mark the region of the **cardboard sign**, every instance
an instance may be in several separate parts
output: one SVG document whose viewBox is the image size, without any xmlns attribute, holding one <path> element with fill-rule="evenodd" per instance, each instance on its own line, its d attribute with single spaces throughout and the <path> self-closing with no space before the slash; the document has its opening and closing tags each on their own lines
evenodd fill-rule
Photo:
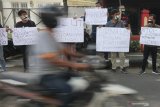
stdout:
<svg viewBox="0 0 160 107">
<path fill-rule="evenodd" d="M 14 28 L 13 31 L 13 44 L 16 45 L 31 45 L 36 44 L 36 40 L 38 32 L 37 28 L 35 27 L 27 27 L 25 28 Z"/>
<path fill-rule="evenodd" d="M 77 19 L 71 18 L 60 18 L 59 21 L 59 25 L 58 23 L 59 27 L 71 26 L 74 27 L 83 27 L 84 23 L 83 19 L 81 18 L 75 18 Z"/>
<path fill-rule="evenodd" d="M 8 45 L 8 40 L 7 33 L 5 28 L 0 28 L 0 45 Z"/>
<path fill-rule="evenodd" d="M 102 8 L 98 9 L 100 8 L 94 8 L 96 9 L 86 9 L 85 12 L 86 14 L 85 19 L 85 23 L 91 25 L 105 25 L 107 22 L 108 15 L 107 17 L 108 10 L 105 8 L 106 9 Z"/>
<path fill-rule="evenodd" d="M 117 28 L 103 27 L 99 28 L 98 26 L 97 31 L 96 47 L 96 48 L 97 51 L 102 52 L 129 52 L 130 34 L 130 31 L 124 28 Z"/>
<path fill-rule="evenodd" d="M 67 43 L 80 42 L 84 42 L 84 28 L 83 24 L 84 22 L 82 18 L 72 19 L 74 18 L 62 18 L 61 17 L 60 22 L 58 27 L 54 29 L 54 35 L 57 40 L 57 41 Z"/>
<path fill-rule="evenodd" d="M 141 31 L 140 43 L 143 44 L 149 45 L 160 46 L 160 28 L 155 28 L 143 27 L 142 26 Z"/>
</svg>

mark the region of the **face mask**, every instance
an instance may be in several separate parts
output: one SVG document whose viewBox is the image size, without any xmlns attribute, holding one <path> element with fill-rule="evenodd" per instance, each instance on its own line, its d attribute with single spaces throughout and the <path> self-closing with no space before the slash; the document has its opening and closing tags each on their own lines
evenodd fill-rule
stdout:
<svg viewBox="0 0 160 107">
<path fill-rule="evenodd" d="M 120 18 L 119 14 L 118 16 L 117 14 L 114 18 L 115 20 L 119 20 Z"/>
<path fill-rule="evenodd" d="M 153 25 L 153 21 L 152 20 L 148 20 L 148 25 L 151 26 Z"/>
<path fill-rule="evenodd" d="M 24 15 L 20 16 L 21 19 L 25 21 L 26 21 L 30 20 L 28 19 L 28 15 Z"/>
</svg>

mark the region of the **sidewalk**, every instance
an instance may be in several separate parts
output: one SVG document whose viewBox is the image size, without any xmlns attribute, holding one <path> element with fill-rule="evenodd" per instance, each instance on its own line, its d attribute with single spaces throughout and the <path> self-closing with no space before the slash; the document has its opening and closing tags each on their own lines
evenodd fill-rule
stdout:
<svg viewBox="0 0 160 107">
<path fill-rule="evenodd" d="M 126 59 L 125 64 L 127 68 L 128 66 L 131 70 L 131 74 L 134 70 L 135 73 L 135 70 L 133 69 L 138 68 L 138 70 L 139 68 L 138 73 L 141 67 L 143 58 L 143 54 L 139 52 L 140 53 L 127 53 L 126 55 Z M 22 56 L 20 55 L 15 55 L 17 56 L 13 56 L 8 58 L 7 57 L 6 66 L 8 70 L 13 70 L 11 69 L 16 70 L 17 70 L 17 69 L 21 71 L 23 71 L 23 65 Z M 150 70 L 151 68 L 151 59 L 150 57 L 148 62 L 149 62 L 148 66 Z M 103 55 L 104 55 L 103 53 L 99 53 L 97 54 L 102 57 L 103 60 Z M 157 61 L 157 65 L 159 68 L 159 66 L 158 62 L 160 61 Z M 117 62 L 119 62 L 119 59 L 117 59 Z"/>
</svg>

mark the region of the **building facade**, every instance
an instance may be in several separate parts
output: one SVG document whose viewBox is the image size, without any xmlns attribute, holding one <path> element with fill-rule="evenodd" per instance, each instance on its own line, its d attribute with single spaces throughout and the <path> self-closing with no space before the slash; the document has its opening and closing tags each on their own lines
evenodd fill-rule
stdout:
<svg viewBox="0 0 160 107">
<path fill-rule="evenodd" d="M 18 10 L 23 9 L 24 9 L 28 10 L 29 16 L 31 20 L 35 21 L 36 25 L 41 27 L 42 26 L 43 26 L 40 19 L 38 12 L 38 9 L 42 7 L 47 5 L 64 6 L 64 0 L 31 0 L 0 0 L 1 3 L 0 8 L 0 24 L 1 22 L 4 26 L 7 25 L 8 25 L 13 28 L 16 22 L 20 20 L 17 14 Z M 67 0 L 68 8 L 68 17 L 74 17 L 76 14 L 79 17 L 84 15 L 85 8 L 87 8 L 94 7 L 97 0 Z"/>
<path fill-rule="evenodd" d="M 125 12 L 126 10 L 129 14 L 130 21 L 133 34 L 135 35 L 139 35 L 140 31 L 140 27 L 146 25 L 146 23 L 147 17 L 144 17 L 145 13 L 146 15 L 146 10 L 148 15 L 145 16 L 147 16 L 151 13 L 156 15 L 157 17 L 157 24 L 160 24 L 160 4 L 159 0 L 99 0 L 103 5 L 103 7 L 118 7 L 123 5 L 125 8 Z"/>
<path fill-rule="evenodd" d="M 17 14 L 17 13 L 20 9 L 24 9 L 28 10 L 28 13 L 31 20 L 35 21 L 36 24 L 38 24 L 38 26 L 41 26 L 39 17 L 38 10 L 40 8 L 47 5 L 50 5 L 63 6 L 63 0 L 1 0 L 2 5 L 1 6 L 0 20 L 3 25 L 9 25 L 10 27 L 14 27 L 15 23 L 20 20 Z"/>
<path fill-rule="evenodd" d="M 29 16 L 31 20 L 35 21 L 35 23 L 40 27 L 44 25 L 40 22 L 40 18 L 38 13 L 38 9 L 42 7 L 47 5 L 64 6 L 64 0 L 0 0 L 1 3 L 0 8 L 0 23 L 2 23 L 5 27 L 5 25 L 9 25 L 10 27 L 14 27 L 15 23 L 20 20 L 17 14 L 18 10 L 23 9 L 24 9 L 28 10 Z M 74 17 L 76 15 L 78 17 L 83 16 L 86 8 L 94 7 L 97 0 L 67 0 L 68 8 L 68 17 Z"/>
</svg>

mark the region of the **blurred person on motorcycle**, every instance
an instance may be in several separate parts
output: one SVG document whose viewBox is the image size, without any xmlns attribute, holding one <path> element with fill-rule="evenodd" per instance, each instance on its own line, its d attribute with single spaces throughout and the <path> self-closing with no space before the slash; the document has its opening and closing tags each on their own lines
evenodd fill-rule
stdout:
<svg viewBox="0 0 160 107">
<path fill-rule="evenodd" d="M 73 93 L 76 91 L 82 91 L 87 88 L 88 84 L 88 82 L 83 79 L 76 74 L 77 73 L 72 71 L 68 71 L 64 68 L 71 68 L 74 70 L 84 70 L 89 68 L 91 67 L 87 64 L 81 64 L 67 60 L 68 59 L 63 57 L 67 56 L 80 57 L 83 57 L 83 55 L 73 52 L 72 52 L 68 50 L 59 43 L 56 41 L 54 33 L 56 27 L 58 23 L 58 18 L 63 15 L 63 11 L 60 9 L 56 7 L 52 6 L 48 6 L 41 9 L 40 12 L 41 19 L 45 26 L 46 26 L 45 30 L 41 31 L 38 36 L 37 44 L 33 46 L 30 50 L 32 53 L 33 58 L 31 63 L 35 64 L 31 71 L 37 71 L 38 73 L 42 73 L 42 71 L 45 75 L 41 76 L 40 85 L 51 92 L 51 94 L 54 93 L 59 100 L 63 102 L 62 106 L 59 107 L 69 107 L 69 105 L 73 98 Z"/>
</svg>

